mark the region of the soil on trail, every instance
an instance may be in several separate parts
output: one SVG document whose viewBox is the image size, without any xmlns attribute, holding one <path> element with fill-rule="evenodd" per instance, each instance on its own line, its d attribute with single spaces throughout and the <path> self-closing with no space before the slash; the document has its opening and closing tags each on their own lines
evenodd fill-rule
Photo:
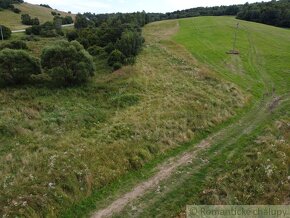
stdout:
<svg viewBox="0 0 290 218">
<path fill-rule="evenodd" d="M 141 196 L 148 190 L 154 187 L 158 186 L 159 183 L 167 178 L 172 175 L 173 172 L 180 166 L 190 163 L 192 159 L 200 149 L 203 149 L 209 147 L 211 143 L 211 138 L 203 141 L 197 146 L 199 149 L 192 152 L 186 153 L 180 157 L 171 159 L 159 167 L 158 172 L 155 176 L 137 186 L 130 192 L 121 197 L 112 203 L 111 205 L 104 209 L 99 211 L 92 215 L 93 218 L 105 217 L 109 217 L 116 213 L 120 212 L 129 202 Z"/>
</svg>

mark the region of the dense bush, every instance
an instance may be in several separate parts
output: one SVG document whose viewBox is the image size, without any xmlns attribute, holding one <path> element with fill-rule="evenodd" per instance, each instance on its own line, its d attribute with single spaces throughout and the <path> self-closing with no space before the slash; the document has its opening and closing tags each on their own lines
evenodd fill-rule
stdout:
<svg viewBox="0 0 290 218">
<path fill-rule="evenodd" d="M 41 62 L 42 66 L 46 72 L 50 75 L 53 81 L 57 84 L 66 86 L 71 85 L 80 84 L 88 81 L 90 77 L 94 75 L 95 68 L 94 63 L 92 58 L 87 51 L 85 51 L 82 45 L 75 41 L 70 42 L 64 41 L 60 41 L 55 44 L 51 46 L 44 48 L 41 57 Z"/>
<path fill-rule="evenodd" d="M 75 21 L 75 25 L 74 25 L 76 29 L 80 29 L 85 28 L 89 26 L 89 22 L 85 16 L 80 14 L 77 14 L 76 17 Z"/>
<path fill-rule="evenodd" d="M 42 26 L 36 25 L 31 26 L 33 27 L 26 28 L 26 30 L 25 31 L 27 35 L 33 35 L 31 34 L 36 35 L 40 35 L 41 27 Z"/>
<path fill-rule="evenodd" d="M 55 37 L 59 35 L 63 35 L 63 33 L 61 29 L 61 25 L 62 24 L 58 25 L 55 23 L 51 22 L 47 22 L 43 24 L 38 26 L 39 25 L 35 25 L 26 29 L 26 34 L 29 35 L 33 34 L 36 35 L 40 35 L 44 37 Z"/>
<path fill-rule="evenodd" d="M 17 8 L 14 8 L 12 11 L 15 13 L 19 14 L 20 12 L 21 14 L 21 10 Z"/>
<path fill-rule="evenodd" d="M 13 49 L 28 49 L 27 44 L 23 41 L 16 40 L 14 41 L 13 41 L 1 44 L 0 46 L 0 50 L 2 50 L 6 48 Z"/>
<path fill-rule="evenodd" d="M 138 54 L 142 46 L 143 42 L 143 38 L 140 34 L 135 31 L 124 31 L 122 35 L 120 40 L 118 40 L 116 44 L 116 48 L 122 52 L 125 56 L 127 58 L 135 56 Z"/>
<path fill-rule="evenodd" d="M 116 68 L 124 63 L 125 57 L 122 52 L 116 49 L 114 51 L 113 50 L 109 56 L 108 61 L 108 63 L 109 65 L 114 67 L 115 68 Z"/>
<path fill-rule="evenodd" d="M 66 16 L 63 18 L 62 16 L 62 23 L 63 25 L 68 24 L 72 24 L 73 22 L 73 20 L 71 16 Z"/>
<path fill-rule="evenodd" d="M 0 24 L 0 28 L 2 28 L 3 38 L 6 39 L 10 38 L 11 36 L 11 30 L 7 27 Z M 0 40 L 2 36 L 0 34 Z"/>
<path fill-rule="evenodd" d="M 48 4 L 40 4 L 40 6 L 47 8 L 52 9 Z"/>
<path fill-rule="evenodd" d="M 26 52 L 22 50 L 17 50 L 5 49 L 1 51 L 0 52 L 0 85 L 4 85 L 25 84 L 30 82 L 31 80 L 31 76 L 34 75 L 41 74 L 41 70 L 39 62 L 39 60 L 33 57 L 32 57 Z"/>
<path fill-rule="evenodd" d="M 107 54 L 104 48 L 99 46 L 95 46 L 97 45 L 93 46 L 92 46 L 87 49 L 88 52 L 93 56 L 102 56 Z"/>
<path fill-rule="evenodd" d="M 78 32 L 74 30 L 67 32 L 66 36 L 68 40 L 69 41 L 73 41 L 77 39 L 78 37 Z"/>
<path fill-rule="evenodd" d="M 27 25 L 39 25 L 40 23 L 39 19 L 37 18 L 33 18 L 33 19 L 29 16 L 31 15 L 26 14 L 22 14 L 24 15 L 21 15 L 21 18 L 22 24 Z"/>
</svg>

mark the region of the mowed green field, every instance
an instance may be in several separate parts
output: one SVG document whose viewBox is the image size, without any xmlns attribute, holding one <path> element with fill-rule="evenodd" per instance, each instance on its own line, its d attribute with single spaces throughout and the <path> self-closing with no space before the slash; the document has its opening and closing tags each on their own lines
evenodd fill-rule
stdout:
<svg viewBox="0 0 290 218">
<path fill-rule="evenodd" d="M 237 20 L 232 17 L 200 17 L 192 19 L 185 19 L 180 21 L 180 32 L 174 38 L 175 41 L 183 45 L 192 53 L 195 58 L 211 67 L 214 70 L 221 73 L 224 77 L 246 89 L 257 96 L 265 92 L 265 88 L 269 89 L 274 88 L 277 93 L 282 94 L 289 91 L 290 87 L 289 83 L 290 79 L 290 30 L 260 24 L 252 22 Z M 237 33 L 237 41 L 236 46 L 241 54 L 237 56 L 225 54 L 232 49 L 233 45 L 234 33 L 238 22 L 239 26 Z"/>
</svg>

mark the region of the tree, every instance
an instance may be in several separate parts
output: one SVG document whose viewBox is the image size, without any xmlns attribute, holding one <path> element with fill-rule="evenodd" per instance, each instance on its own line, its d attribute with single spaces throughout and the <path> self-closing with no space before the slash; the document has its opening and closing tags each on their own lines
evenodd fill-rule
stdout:
<svg viewBox="0 0 290 218">
<path fill-rule="evenodd" d="M 22 24 L 26 25 L 30 25 L 31 23 L 31 18 L 29 14 L 22 14 L 21 17 Z"/>
<path fill-rule="evenodd" d="M 95 68 L 92 56 L 84 49 L 82 45 L 75 41 L 70 42 L 64 41 L 60 41 L 55 44 L 51 46 L 45 47 L 42 52 L 41 58 L 41 62 L 42 66 L 47 73 L 51 76 L 52 80 L 54 80 L 56 84 L 68 86 L 87 82 L 94 74 Z"/>
<path fill-rule="evenodd" d="M 117 64 L 120 65 L 120 64 L 122 65 L 124 63 L 125 57 L 122 52 L 116 49 L 114 51 L 113 50 L 109 56 L 108 61 L 109 66 L 113 66 Z"/>
<path fill-rule="evenodd" d="M 0 52 L 0 85 L 4 85 L 25 84 L 30 82 L 31 80 L 31 76 L 41 74 L 41 70 L 39 62 L 39 60 L 31 56 L 26 52 L 22 50 L 17 50 L 5 49 L 1 51 Z"/>
<path fill-rule="evenodd" d="M 66 36 L 68 40 L 69 41 L 73 41 L 77 39 L 78 37 L 78 32 L 74 30 L 70 30 L 72 31 L 67 32 Z"/>
<path fill-rule="evenodd" d="M 125 31 L 127 32 L 123 32 L 121 39 L 117 41 L 116 46 L 126 57 L 129 57 L 136 56 L 139 52 L 141 48 L 143 43 L 143 39 L 141 35 L 135 31 Z"/>
<path fill-rule="evenodd" d="M 74 25 L 76 29 L 80 29 L 85 28 L 89 26 L 89 22 L 85 16 L 80 14 L 77 14 L 75 20 L 75 25 Z"/>
<path fill-rule="evenodd" d="M 30 15 L 26 14 L 22 14 L 24 15 L 21 15 L 21 18 L 22 24 L 27 25 L 39 25 L 40 23 L 39 19 L 37 18 L 35 18 L 31 19 Z"/>
<path fill-rule="evenodd" d="M 66 16 L 62 19 L 62 23 L 63 25 L 68 24 L 72 24 L 73 22 L 73 20 L 71 16 Z"/>
<path fill-rule="evenodd" d="M 0 24 L 1 27 L 0 28 L 2 29 L 3 39 L 9 39 L 11 36 L 11 30 L 7 27 Z M 2 37 L 0 34 L 0 39 L 1 41 L 1 37 Z"/>
</svg>

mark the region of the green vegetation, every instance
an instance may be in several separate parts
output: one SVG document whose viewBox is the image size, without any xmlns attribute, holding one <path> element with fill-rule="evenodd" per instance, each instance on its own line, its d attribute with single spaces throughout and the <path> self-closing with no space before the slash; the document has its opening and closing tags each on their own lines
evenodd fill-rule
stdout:
<svg viewBox="0 0 290 218">
<path fill-rule="evenodd" d="M 5 39 L 5 40 L 10 38 L 11 36 L 11 30 L 7 27 L 3 25 L 0 25 L 1 31 L 2 29 L 3 39 Z M 2 34 L 1 36 L 1 41 L 2 39 Z"/>
<path fill-rule="evenodd" d="M 20 10 L 22 12 L 18 14 L 16 13 L 15 13 L 10 10 L 6 9 L 4 10 L 0 10 L 1 23 L 13 30 L 20 30 L 28 28 L 27 27 L 27 26 L 22 24 L 21 21 L 21 15 L 24 14 L 29 14 L 31 18 L 32 16 L 33 18 L 37 17 L 38 18 L 41 24 L 42 24 L 48 21 L 53 21 L 54 16 L 50 12 L 54 11 L 62 17 L 71 16 L 74 20 L 75 16 L 75 15 L 64 12 L 52 10 L 52 9 L 40 6 L 27 3 L 22 3 L 20 4 L 15 4 L 14 6 L 15 8 Z"/>
<path fill-rule="evenodd" d="M 103 17 L 103 15 L 97 15 L 89 13 L 79 14 L 76 17 L 75 26 L 76 30 L 68 32 L 66 36 L 69 41 L 77 40 L 97 58 L 108 60 L 108 65 L 112 67 L 115 70 L 120 68 L 124 65 L 133 64 L 137 55 L 141 50 L 144 40 L 141 28 L 145 23 L 145 12 L 143 13 L 117 14 L 108 14 Z"/>
<path fill-rule="evenodd" d="M 70 85 L 81 84 L 88 81 L 88 79 L 94 75 L 95 69 L 93 59 L 88 52 L 84 50 L 83 46 L 76 41 L 70 42 L 64 41 L 60 41 L 52 46 L 45 47 L 42 53 L 41 58 L 41 64 L 44 69 L 51 77 L 57 84 L 64 85 Z"/>
<path fill-rule="evenodd" d="M 0 3 L 0 9 L 14 9 L 13 3 L 14 4 L 24 3 L 23 2 L 23 0 L 1 0 Z"/>
<path fill-rule="evenodd" d="M 64 35 L 64 31 L 63 33 L 61 25 L 61 19 L 58 23 L 56 19 L 55 21 L 57 22 L 46 22 L 44 24 L 38 25 L 34 25 L 26 29 L 25 32 L 28 35 L 33 35 L 45 37 L 51 37 L 62 36 Z"/>
<path fill-rule="evenodd" d="M 275 1 L 259 3 L 249 4 L 245 4 L 244 6 L 237 15 L 238 20 L 239 19 L 257 22 L 276 26 L 283 27 L 290 27 L 290 1 L 288 0 L 278 0 L 280 1 Z"/>
<path fill-rule="evenodd" d="M 12 41 L 11 41 L 0 44 L 0 50 L 2 50 L 6 48 L 13 49 L 21 49 L 26 50 L 28 49 L 27 45 L 24 41 L 20 40 L 14 40 Z"/>
<path fill-rule="evenodd" d="M 31 77 L 32 75 L 36 75 L 41 73 L 41 70 L 39 60 L 30 56 L 27 52 L 21 50 L 17 50 L 5 49 L 1 51 L 0 52 L 0 85 L 11 85 L 26 84 L 30 82 L 31 82 Z"/>
<path fill-rule="evenodd" d="M 289 68 L 290 34 L 288 30 L 248 22 L 240 21 L 241 28 L 238 32 L 238 48 L 241 53 L 240 56 L 231 56 L 226 54 L 227 50 L 231 48 L 232 36 L 237 20 L 229 17 L 202 17 L 191 19 L 183 19 L 179 21 L 180 31 L 172 39 L 186 47 L 193 55 L 201 66 L 205 65 L 217 72 L 221 76 L 237 84 L 245 91 L 253 96 L 252 107 L 247 113 L 239 118 L 239 122 L 234 123 L 217 134 L 211 137 L 212 145 L 208 148 L 192 148 L 196 153 L 189 164 L 181 167 L 169 178 L 164 181 L 155 189 L 150 191 L 140 198 L 130 204 L 119 214 L 114 217 L 174 217 L 184 212 L 186 204 L 284 204 L 289 202 L 289 160 L 290 154 L 289 146 L 290 140 L 289 136 L 290 76 Z"/>
<path fill-rule="evenodd" d="M 239 19 L 257 22 L 276 26 L 281 27 L 290 27 L 290 0 L 273 0 L 273 1 L 253 3 L 252 4 L 246 3 L 243 5 L 217 6 L 211 7 L 200 7 L 183 10 L 180 10 L 164 14 L 158 13 L 150 13 L 146 14 L 146 23 L 163 20 L 185 18 L 203 16 L 235 16 Z"/>
<path fill-rule="evenodd" d="M 124 67 L 113 74 L 107 66 L 106 61 L 95 57 L 96 73 L 91 82 L 83 86 L 56 89 L 40 86 L 30 86 L 1 89 L 0 94 L 2 99 L 0 124 L 1 144 L 1 186 L 0 191 L 1 201 L 1 213 L 13 216 L 55 216 L 75 203 L 80 202 L 132 170 L 138 170 L 151 161 L 180 147 L 184 143 L 210 133 L 221 124 L 236 114 L 248 102 L 248 98 L 234 85 L 220 79 L 215 74 L 203 69 L 198 69 L 189 54 L 180 49 L 179 45 L 172 42 L 168 45 L 156 43 L 151 34 L 158 34 L 152 25 L 145 30 L 147 45 L 137 58 L 136 65 Z M 48 43 L 54 46 L 61 38 L 42 38 L 37 41 L 28 41 L 29 52 L 38 57 L 40 56 L 42 47 Z M 170 22 L 164 29 L 161 24 L 158 28 L 166 32 Z"/>
<path fill-rule="evenodd" d="M 40 23 L 38 18 L 37 17 L 32 19 L 29 14 L 22 14 L 21 16 L 21 20 L 22 24 L 27 25 L 39 25 Z"/>
<path fill-rule="evenodd" d="M 218 203 L 283 203 L 287 198 L 289 167 L 289 113 L 289 84 L 290 78 L 289 65 L 290 37 L 288 30 L 242 21 L 237 32 L 237 48 L 241 54 L 235 56 L 226 54 L 232 47 L 232 37 L 238 21 L 231 17 L 202 17 L 153 23 L 144 27 L 143 38 L 141 27 L 153 20 L 169 18 L 169 14 L 163 15 L 142 13 L 97 15 L 89 13 L 76 16 L 75 29 L 67 32 L 66 37 L 70 42 L 64 40 L 61 24 L 67 21 L 46 7 L 42 7 L 54 21 L 31 27 L 27 31 L 30 36 L 14 34 L 8 42 L 0 42 L 0 82 L 4 87 L 0 89 L 0 187 L 0 214 L 4 216 L 47 217 L 63 216 L 78 217 L 103 207 L 140 181 L 153 174 L 155 165 L 166 158 L 191 150 L 196 152 L 191 163 L 180 167 L 176 173 L 161 183 L 157 190 L 150 191 L 127 207 L 118 216 L 168 217 L 177 215 L 184 210 L 185 204 Z M 217 7 L 210 13 L 226 13 L 235 14 L 242 6 L 232 7 Z M 210 146 L 194 146 L 194 144 L 210 134 Z M 276 186 L 280 178 L 284 184 Z M 142 210 L 131 210 L 140 206 Z M 261 186 L 256 183 L 266 181 Z M 60 86 L 51 86 L 51 82 Z M 24 44 L 20 39 L 27 40 Z"/>
</svg>

